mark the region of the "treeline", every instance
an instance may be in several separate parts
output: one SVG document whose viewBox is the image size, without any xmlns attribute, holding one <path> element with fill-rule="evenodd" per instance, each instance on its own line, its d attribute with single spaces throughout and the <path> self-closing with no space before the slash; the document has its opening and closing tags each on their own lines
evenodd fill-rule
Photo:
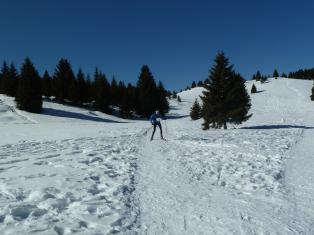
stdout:
<svg viewBox="0 0 314 235">
<path fill-rule="evenodd" d="M 106 113 L 111 114 L 117 106 L 121 117 L 126 118 L 132 118 L 135 114 L 144 117 L 149 116 L 153 111 L 157 109 L 164 115 L 169 109 L 169 104 L 167 99 L 168 93 L 161 82 L 156 82 L 148 66 L 144 65 L 141 69 L 136 87 L 130 83 L 126 84 L 122 81 L 117 81 L 114 77 L 110 82 L 103 72 L 96 68 L 92 78 L 79 69 L 77 73 L 74 72 L 70 63 L 67 59 L 61 59 L 57 65 L 53 74 L 51 76 L 46 70 L 41 77 L 28 57 L 23 64 L 20 73 L 13 63 L 9 65 L 4 61 L 0 74 L 0 93 L 14 97 L 18 108 L 24 110 L 32 112 L 41 112 L 42 108 L 42 100 L 43 98 L 66 104 L 85 107 L 90 107 L 96 110 Z"/>
</svg>

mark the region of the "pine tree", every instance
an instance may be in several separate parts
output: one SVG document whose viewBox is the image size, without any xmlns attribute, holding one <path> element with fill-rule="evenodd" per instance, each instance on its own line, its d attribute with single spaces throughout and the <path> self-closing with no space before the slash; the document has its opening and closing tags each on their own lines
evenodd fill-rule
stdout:
<svg viewBox="0 0 314 235">
<path fill-rule="evenodd" d="M 85 102 L 88 102 L 88 90 L 85 79 L 85 75 L 82 70 L 81 68 L 80 68 L 77 75 L 76 79 L 77 83 L 77 102 L 80 106 L 81 105 Z"/>
<path fill-rule="evenodd" d="M 172 93 L 172 98 L 175 99 L 177 98 L 177 93 L 178 92 L 174 91 Z"/>
<path fill-rule="evenodd" d="M 253 84 L 251 90 L 251 92 L 252 94 L 257 93 L 257 89 L 255 85 L 256 84 Z"/>
<path fill-rule="evenodd" d="M 194 80 L 191 85 L 191 88 L 195 88 L 196 86 L 196 82 Z"/>
<path fill-rule="evenodd" d="M 157 108 L 162 115 L 163 115 L 169 111 L 169 103 L 167 97 L 167 92 L 164 87 L 162 83 L 163 82 L 159 82 L 158 85 L 156 93 L 157 92 L 156 96 L 157 94 Z"/>
<path fill-rule="evenodd" d="M 280 77 L 279 76 L 279 74 L 276 68 L 273 73 L 273 77 L 276 78 Z"/>
<path fill-rule="evenodd" d="M 177 96 L 177 102 L 181 103 L 182 101 L 180 96 Z"/>
<path fill-rule="evenodd" d="M 73 105 L 77 105 L 79 104 L 79 100 L 78 85 L 76 78 L 74 78 L 71 82 L 71 83 L 69 87 L 68 94 L 68 99 Z"/>
<path fill-rule="evenodd" d="M 94 106 L 96 110 L 107 113 L 111 113 L 111 111 L 109 107 L 110 102 L 109 98 L 111 94 L 110 93 L 110 84 L 109 84 L 105 75 L 98 71 L 97 67 L 94 76 L 93 91 L 94 89 Z"/>
<path fill-rule="evenodd" d="M 197 85 L 199 87 L 203 87 L 203 82 L 201 81 L 199 81 Z"/>
<path fill-rule="evenodd" d="M 120 114 L 122 118 L 128 119 L 132 118 L 133 105 L 133 101 L 135 97 L 134 96 L 134 89 L 131 84 L 128 84 L 127 88 L 124 89 L 124 93 L 122 98 L 121 101 L 120 110 Z"/>
<path fill-rule="evenodd" d="M 119 103 L 119 99 L 120 101 L 119 97 L 118 84 L 115 78 L 116 77 L 113 77 L 111 83 L 111 90 L 112 104 L 117 106 Z"/>
<path fill-rule="evenodd" d="M 260 71 L 257 71 L 256 76 L 255 74 L 255 79 L 256 81 L 260 81 L 262 79 L 262 75 L 261 75 Z"/>
<path fill-rule="evenodd" d="M 15 97 L 17 92 L 18 86 L 18 74 L 17 69 L 16 69 L 14 64 L 12 62 L 9 68 L 8 77 L 9 78 L 8 82 L 8 86 L 7 95 L 14 97 Z"/>
<path fill-rule="evenodd" d="M 4 60 L 3 65 L 1 69 L 0 76 L 0 93 L 5 94 L 6 94 L 5 90 L 5 86 L 6 78 L 7 77 L 9 72 L 9 68 L 6 62 Z"/>
<path fill-rule="evenodd" d="M 197 120 L 201 118 L 201 107 L 197 99 L 196 98 L 192 107 L 191 106 L 190 116 L 192 120 Z"/>
<path fill-rule="evenodd" d="M 61 59 L 58 64 L 55 70 L 54 76 L 54 83 L 53 81 L 55 95 L 57 99 L 61 103 L 65 101 L 65 99 L 69 99 L 70 86 L 73 85 L 73 80 L 75 80 L 75 76 L 72 70 L 71 64 L 70 64 L 68 60 L 64 59 Z"/>
<path fill-rule="evenodd" d="M 267 76 L 261 76 L 260 81 L 262 84 L 266 82 L 267 80 Z"/>
<path fill-rule="evenodd" d="M 287 74 L 283 73 L 282 73 L 281 77 L 283 78 L 287 78 Z"/>
<path fill-rule="evenodd" d="M 144 65 L 145 66 L 142 66 L 140 75 L 137 84 L 137 90 L 138 94 L 137 105 L 136 109 L 137 113 L 143 116 L 148 117 L 157 109 L 156 96 L 156 91 L 157 89 L 155 81 L 153 76 L 148 66 Z"/>
<path fill-rule="evenodd" d="M 247 114 L 251 106 L 250 102 L 250 98 L 246 90 L 244 80 L 240 75 L 236 74 L 233 69 L 233 65 L 229 65 L 229 61 L 221 51 L 216 57 L 214 67 L 211 69 L 209 77 L 210 83 L 205 85 L 206 90 L 203 92 L 203 96 L 201 98 L 203 102 L 202 108 L 204 121 L 203 126 L 205 130 L 211 128 L 222 128 L 227 129 L 227 123 L 232 123 L 239 124 L 251 117 Z"/>
<path fill-rule="evenodd" d="M 21 71 L 18 88 L 16 98 L 15 100 L 17 105 L 17 108 L 31 112 L 37 113 L 41 112 L 42 108 L 42 101 L 41 84 L 41 80 L 39 75 L 34 66 L 29 58 L 27 58 L 22 66 Z"/>
<path fill-rule="evenodd" d="M 42 80 L 42 92 L 45 97 L 49 97 L 52 96 L 52 80 L 47 70 L 44 73 Z"/>
</svg>

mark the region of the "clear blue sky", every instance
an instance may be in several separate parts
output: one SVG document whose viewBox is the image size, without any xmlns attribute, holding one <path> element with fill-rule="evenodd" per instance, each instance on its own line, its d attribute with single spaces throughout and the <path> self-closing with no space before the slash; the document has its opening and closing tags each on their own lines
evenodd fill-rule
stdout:
<svg viewBox="0 0 314 235">
<path fill-rule="evenodd" d="M 93 73 L 96 65 L 111 78 L 113 74 L 119 79 L 129 82 L 136 83 L 142 64 L 148 64 L 157 80 L 162 80 L 168 89 L 178 89 L 183 88 L 194 80 L 206 79 L 215 55 L 219 50 L 223 50 L 235 66 L 236 70 L 248 79 L 259 69 L 263 73 L 272 73 L 274 68 L 278 68 L 279 72 L 288 71 L 314 66 L 314 1 L 264 0 L 227 0 L 223 1 L 199 0 L 190 1 L 178 0 L 82 0 L 1 0 L 0 29 L 0 60 L 14 61 L 19 68 L 26 55 L 30 57 L 40 72 L 47 68 L 49 72 L 53 72 L 56 64 L 61 57 L 68 58 L 76 71 L 80 67 L 88 73 Z"/>
</svg>

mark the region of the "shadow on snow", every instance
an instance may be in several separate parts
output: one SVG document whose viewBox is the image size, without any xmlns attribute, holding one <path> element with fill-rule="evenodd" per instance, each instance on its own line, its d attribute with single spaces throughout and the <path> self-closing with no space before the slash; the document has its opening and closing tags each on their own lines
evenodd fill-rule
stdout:
<svg viewBox="0 0 314 235">
<path fill-rule="evenodd" d="M 314 127 L 310 127 L 301 125 L 262 125 L 260 126 L 253 126 L 243 127 L 240 129 L 265 129 L 263 130 L 272 129 L 314 129 Z"/>
<path fill-rule="evenodd" d="M 69 118 L 76 119 L 91 121 L 97 122 L 116 123 L 127 123 L 129 122 L 124 122 L 116 121 L 95 116 L 90 116 L 85 114 L 67 111 L 54 109 L 52 108 L 44 108 L 42 114 L 45 115 L 57 117 Z M 95 115 L 94 113 L 93 115 Z"/>
</svg>

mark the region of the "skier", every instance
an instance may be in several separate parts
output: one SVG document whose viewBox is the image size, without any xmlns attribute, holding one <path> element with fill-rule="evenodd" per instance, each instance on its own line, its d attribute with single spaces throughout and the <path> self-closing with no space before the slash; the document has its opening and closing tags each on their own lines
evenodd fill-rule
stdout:
<svg viewBox="0 0 314 235">
<path fill-rule="evenodd" d="M 161 138 L 162 139 L 164 140 L 162 131 L 162 127 L 160 121 L 160 120 L 162 117 L 159 112 L 160 111 L 156 110 L 155 113 L 153 113 L 150 117 L 150 119 L 149 119 L 154 128 L 153 131 L 151 138 L 151 142 L 152 141 L 156 130 L 156 126 L 158 126 L 160 130 Z"/>
</svg>

